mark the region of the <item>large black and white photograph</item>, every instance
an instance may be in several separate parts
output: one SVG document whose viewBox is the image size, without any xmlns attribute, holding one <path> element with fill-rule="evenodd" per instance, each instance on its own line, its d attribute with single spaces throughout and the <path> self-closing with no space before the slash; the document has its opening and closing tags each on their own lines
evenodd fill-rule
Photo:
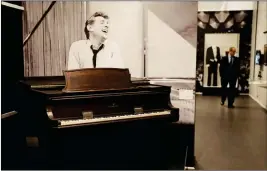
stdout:
<svg viewBox="0 0 267 171">
<path fill-rule="evenodd" d="M 267 169 L 267 61 L 267 2 L 259 1 L 141 1 L 93 1 L 1 1 L 1 163 L 2 170 L 248 170 L 253 169 L 262 170 Z"/>
<path fill-rule="evenodd" d="M 129 69 L 131 77 L 164 78 L 168 78 L 195 79 L 195 71 L 196 59 L 195 59 L 197 32 L 197 3 L 193 2 L 184 3 L 180 2 L 141 2 L 133 1 L 129 2 L 123 1 L 112 2 L 100 1 L 90 1 L 85 2 L 57 2 L 49 12 L 35 32 L 24 47 L 24 74 L 26 77 L 43 76 L 61 76 L 65 70 L 70 70 L 92 68 L 124 68 Z M 30 30 L 42 15 L 42 11 L 46 10 L 50 3 L 48 2 L 32 2 L 22 2 L 26 11 L 23 15 L 23 33 L 25 39 Z M 184 16 L 177 21 L 172 19 L 177 16 Z"/>
<path fill-rule="evenodd" d="M 61 83 L 66 86 L 60 91 L 64 95 L 70 93 L 98 93 L 103 86 L 107 92 L 102 101 L 95 100 L 100 104 L 96 105 L 98 110 L 107 110 L 104 118 L 92 118 L 99 122 L 109 122 L 116 123 L 123 119 L 130 120 L 134 119 L 141 120 L 146 117 L 150 120 L 149 116 L 158 117 L 174 117 L 174 128 L 163 134 L 167 136 L 177 127 L 182 127 L 180 133 L 176 132 L 172 142 L 179 152 L 178 159 L 187 156 L 187 162 L 181 165 L 192 165 L 194 161 L 194 143 L 195 107 L 195 82 L 197 34 L 197 2 L 192 2 L 114 1 L 101 1 L 57 2 L 50 8 L 51 2 L 34 2 L 29 1 L 22 4 L 25 10 L 23 14 L 23 40 L 27 38 L 42 16 L 46 14 L 41 23 L 25 44 L 23 48 L 24 58 L 24 76 L 29 80 L 37 78 L 48 79 L 52 77 L 54 80 L 65 77 Z M 83 111 L 71 103 L 65 113 L 73 116 L 76 110 L 84 117 L 93 117 L 100 111 Z M 65 126 L 81 123 L 75 120 L 60 122 Z M 124 110 L 125 116 L 107 117 L 119 114 L 119 110 Z M 183 141 L 177 142 L 178 138 L 183 137 Z M 169 108 L 170 112 L 162 109 Z M 140 134 L 136 141 L 144 134 Z M 134 112 L 129 114 L 128 109 Z M 93 85 L 94 89 L 87 87 Z M 127 94 L 135 94 L 131 97 Z M 149 124 L 143 127 L 150 127 Z M 116 90 L 116 95 L 112 94 Z M 157 154 L 152 156 L 156 158 Z"/>
<path fill-rule="evenodd" d="M 24 47 L 24 59 L 25 63 L 24 76 L 54 76 L 63 75 L 63 70 L 87 68 L 128 68 L 133 77 L 139 77 L 143 76 L 143 58 L 144 54 L 143 49 L 143 7 L 141 2 L 133 1 L 129 2 L 123 1 L 112 2 L 98 1 L 83 1 L 78 2 L 56 2 L 35 32 Z M 50 4 L 50 2 L 30 2 L 22 2 L 26 12 L 23 15 L 23 34 L 25 38 L 43 14 Z"/>
</svg>

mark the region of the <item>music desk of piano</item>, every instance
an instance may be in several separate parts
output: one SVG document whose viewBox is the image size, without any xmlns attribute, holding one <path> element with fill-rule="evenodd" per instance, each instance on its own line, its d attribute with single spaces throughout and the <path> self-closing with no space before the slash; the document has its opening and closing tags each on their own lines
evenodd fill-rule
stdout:
<svg viewBox="0 0 267 171">
<path fill-rule="evenodd" d="M 172 156 L 168 144 L 168 139 L 173 135 L 168 134 L 169 124 L 179 120 L 179 109 L 173 107 L 170 102 L 170 94 L 171 88 L 166 86 L 151 85 L 148 80 L 131 78 L 128 70 L 124 69 L 86 69 L 86 70 L 64 71 L 65 76 L 37 77 L 26 78 L 20 82 L 21 95 L 22 101 L 20 109 L 24 116 L 25 122 L 25 133 L 28 139 L 34 140 L 43 158 L 41 162 L 44 166 L 54 169 L 58 168 L 63 169 L 160 169 L 165 169 L 171 160 L 168 156 Z M 74 78 L 78 75 L 82 75 L 81 79 Z M 79 89 L 79 85 L 83 85 L 83 87 Z M 116 75 L 122 79 L 115 78 Z M 99 79 L 95 78 L 99 75 Z"/>
</svg>

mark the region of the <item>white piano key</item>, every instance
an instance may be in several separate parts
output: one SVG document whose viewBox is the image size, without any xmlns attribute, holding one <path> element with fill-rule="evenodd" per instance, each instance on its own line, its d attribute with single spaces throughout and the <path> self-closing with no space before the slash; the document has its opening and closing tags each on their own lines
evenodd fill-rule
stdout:
<svg viewBox="0 0 267 171">
<path fill-rule="evenodd" d="M 157 116 L 170 115 L 171 113 L 171 111 L 169 110 L 164 110 L 166 111 L 156 112 L 148 113 L 138 114 L 126 115 L 110 117 L 104 117 L 98 118 L 86 119 L 68 120 L 60 120 L 61 127 L 62 126 L 74 125 L 78 124 L 95 123 L 109 121 L 114 121 L 124 119 L 142 118 L 146 117 Z"/>
</svg>

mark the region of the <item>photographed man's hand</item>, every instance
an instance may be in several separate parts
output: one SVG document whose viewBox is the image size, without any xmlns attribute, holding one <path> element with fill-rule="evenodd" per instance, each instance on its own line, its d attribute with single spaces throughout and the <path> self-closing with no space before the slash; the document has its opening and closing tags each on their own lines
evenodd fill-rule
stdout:
<svg viewBox="0 0 267 171">
<path fill-rule="evenodd" d="M 211 65 L 208 64 L 205 66 L 209 67 Z"/>
<path fill-rule="evenodd" d="M 209 60 L 212 62 L 214 62 L 214 60 L 212 59 Z"/>
</svg>

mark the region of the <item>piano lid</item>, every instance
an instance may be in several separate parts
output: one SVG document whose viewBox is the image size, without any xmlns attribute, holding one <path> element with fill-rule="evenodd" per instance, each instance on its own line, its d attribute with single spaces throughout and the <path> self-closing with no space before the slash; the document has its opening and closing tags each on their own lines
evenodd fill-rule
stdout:
<svg viewBox="0 0 267 171">
<path fill-rule="evenodd" d="M 20 84 L 21 83 L 28 86 L 33 89 L 52 89 L 57 88 L 55 89 L 62 88 L 62 90 L 65 86 L 65 77 L 63 76 L 34 76 L 30 77 L 25 77 L 24 80 L 20 80 Z M 131 77 L 131 80 L 132 84 L 137 85 L 145 85 L 150 83 L 150 80 L 146 78 L 141 78 Z"/>
<path fill-rule="evenodd" d="M 63 89 L 65 86 L 65 80 L 64 76 L 32 76 L 30 77 L 26 77 L 22 80 L 19 81 L 19 83 L 27 86 L 32 89 Z"/>
<path fill-rule="evenodd" d="M 87 69 L 71 70 L 65 71 L 65 76 L 42 76 L 26 77 L 20 81 L 20 85 L 28 87 L 32 91 L 42 93 L 40 94 L 45 94 L 49 96 L 67 95 L 88 94 L 109 93 L 133 91 L 140 91 L 140 87 L 144 91 L 155 89 L 165 89 L 161 86 L 155 85 L 151 85 L 148 78 L 142 78 L 130 77 L 129 70 L 127 69 L 102 68 L 101 68 L 95 69 Z M 72 91 L 72 87 L 77 88 L 84 82 L 88 82 L 86 86 L 91 86 L 94 88 L 87 87 L 86 89 L 82 86 L 83 90 L 79 91 Z M 62 91 L 65 89 L 70 87 L 70 86 L 65 83 L 77 84 L 75 85 L 71 85 L 70 91 Z M 67 76 L 71 76 L 69 81 Z M 112 78 L 105 79 L 110 76 Z M 89 77 L 85 80 L 84 77 Z"/>
<path fill-rule="evenodd" d="M 126 85 L 131 85 L 123 87 L 121 86 L 110 88 L 113 86 L 109 86 L 105 89 L 93 89 L 85 91 L 72 91 L 66 92 L 62 91 L 66 86 L 65 82 L 65 77 L 63 76 L 36 76 L 34 77 L 25 77 L 23 81 L 22 79 L 19 83 L 21 86 L 27 88 L 26 91 L 30 91 L 34 92 L 38 94 L 41 94 L 49 98 L 63 96 L 74 96 L 72 97 L 87 95 L 85 96 L 92 95 L 108 94 L 127 93 L 132 93 L 137 92 L 135 93 L 150 92 L 152 91 L 157 92 L 161 92 L 170 91 L 169 87 L 164 86 L 160 85 L 154 85 L 150 84 L 149 79 L 145 78 L 136 78 L 127 76 L 126 81 L 124 80 L 119 80 L 119 82 L 123 81 L 126 82 Z M 102 81 L 108 81 L 103 79 L 102 77 Z M 106 69 L 106 71 L 111 71 L 107 69 Z M 124 75 L 125 76 L 121 78 L 125 78 L 126 76 Z M 96 85 L 93 86 L 97 86 L 97 83 Z"/>
</svg>

